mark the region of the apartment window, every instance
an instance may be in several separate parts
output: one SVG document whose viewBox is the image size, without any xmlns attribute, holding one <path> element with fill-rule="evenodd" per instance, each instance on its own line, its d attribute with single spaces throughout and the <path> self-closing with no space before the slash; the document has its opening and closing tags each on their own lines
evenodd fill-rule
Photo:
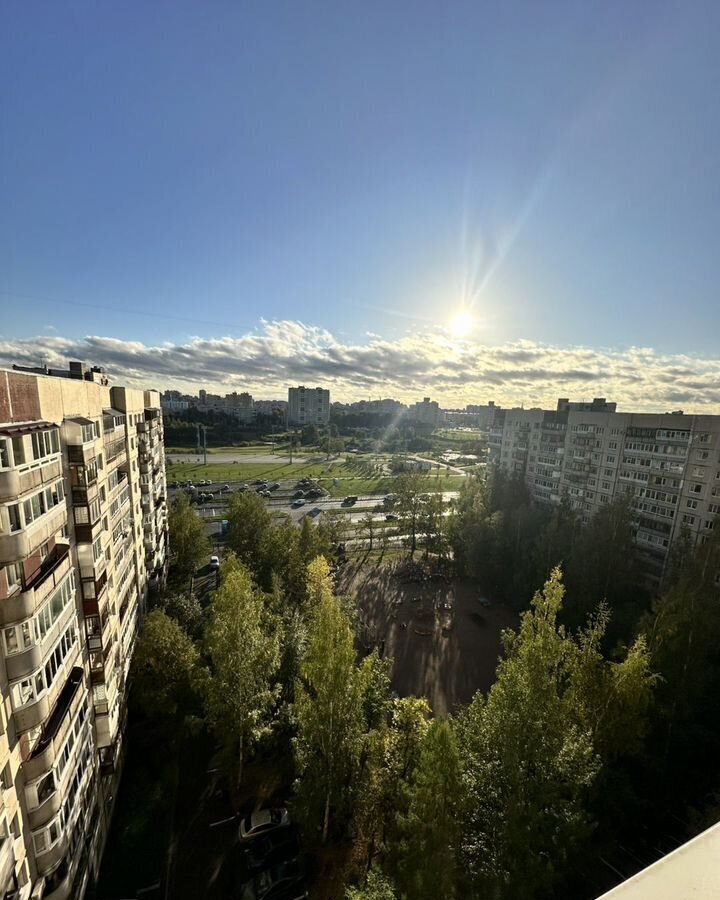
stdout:
<svg viewBox="0 0 720 900">
<path fill-rule="evenodd" d="M 693 477 L 704 478 L 705 476 L 705 468 L 701 466 L 693 466 L 692 473 Z"/>
<path fill-rule="evenodd" d="M 98 536 L 93 543 L 92 546 L 93 561 L 96 563 L 102 558 L 103 554 L 101 543 L 101 538 L 102 537 Z"/>
<path fill-rule="evenodd" d="M 708 512 L 712 514 L 717 514 L 720 510 L 720 504 L 713 503 L 709 503 L 711 504 L 708 504 Z"/>
<path fill-rule="evenodd" d="M 0 469 L 10 467 L 10 461 L 8 445 L 8 441 L 4 438 L 0 438 Z"/>
<path fill-rule="evenodd" d="M 12 439 L 12 443 L 14 463 L 15 467 L 21 465 L 25 462 L 25 451 L 23 438 L 20 436 L 14 436 Z"/>
<path fill-rule="evenodd" d="M 705 520 L 704 525 L 705 529 L 708 530 L 713 530 L 714 528 L 715 521 L 713 520 Z"/>
<path fill-rule="evenodd" d="M 702 443 L 706 443 L 710 442 L 711 437 L 710 433 L 703 433 L 698 436 L 698 441 Z"/>
<path fill-rule="evenodd" d="M 7 790 L 11 788 L 13 784 L 10 764 L 8 761 L 0 773 L 0 782 L 4 790 Z"/>
<path fill-rule="evenodd" d="M 13 504 L 7 507 L 8 513 L 10 533 L 18 531 L 22 528 L 22 522 L 19 508 L 19 504 Z"/>
<path fill-rule="evenodd" d="M 610 441 L 608 447 L 609 445 L 609 449 L 617 449 L 618 443 L 617 445 L 617 441 Z"/>
<path fill-rule="evenodd" d="M 699 494 L 702 492 L 703 486 L 702 484 L 694 483 L 693 482 L 690 486 L 690 492 L 692 493 Z"/>
<path fill-rule="evenodd" d="M 56 428 L 51 431 L 41 432 L 34 432 L 32 435 L 33 456 L 35 460 L 39 460 L 51 455 L 58 453 L 60 449 L 58 431 Z"/>
<path fill-rule="evenodd" d="M 701 460 L 707 460 L 709 457 L 709 451 L 705 450 L 696 450 L 696 459 Z"/>
<path fill-rule="evenodd" d="M 22 571 L 20 563 L 10 563 L 5 565 L 4 570 L 6 578 L 8 590 L 12 590 L 12 588 L 22 583 Z"/>
<path fill-rule="evenodd" d="M 694 499 L 688 498 L 686 502 L 686 507 L 692 509 L 697 509 L 698 507 L 698 500 Z"/>
<path fill-rule="evenodd" d="M 682 518 L 683 524 L 691 526 L 695 524 L 695 516 L 687 514 L 684 514 Z"/>
<path fill-rule="evenodd" d="M 617 460 L 615 455 L 611 455 L 609 454 L 606 459 L 607 463 L 613 463 Z"/>
</svg>

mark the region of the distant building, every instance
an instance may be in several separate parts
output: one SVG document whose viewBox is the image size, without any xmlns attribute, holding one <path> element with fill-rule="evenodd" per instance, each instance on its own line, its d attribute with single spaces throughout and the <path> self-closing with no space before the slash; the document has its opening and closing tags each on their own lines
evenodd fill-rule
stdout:
<svg viewBox="0 0 720 900">
<path fill-rule="evenodd" d="M 330 413 L 330 391 L 322 388 L 308 388 L 304 386 L 288 388 L 288 424 L 301 426 L 309 424 L 322 425 L 328 424 Z"/>
<path fill-rule="evenodd" d="M 439 424 L 441 417 L 439 405 L 436 401 L 431 401 L 429 397 L 425 397 L 422 402 L 418 402 L 410 406 L 408 414 L 408 418 L 416 422 L 424 424 L 435 425 Z"/>
<path fill-rule="evenodd" d="M 285 417 L 287 412 L 288 404 L 287 400 L 254 400 L 254 406 L 255 414 L 269 416 L 280 416 Z"/>
</svg>

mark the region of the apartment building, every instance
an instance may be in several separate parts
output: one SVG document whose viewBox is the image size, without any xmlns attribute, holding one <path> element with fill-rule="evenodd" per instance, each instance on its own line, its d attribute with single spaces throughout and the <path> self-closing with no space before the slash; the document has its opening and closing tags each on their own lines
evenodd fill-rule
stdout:
<svg viewBox="0 0 720 900">
<path fill-rule="evenodd" d="M 63 375 L 0 370 L 0 730 L 0 897 L 80 900 L 97 875 L 122 764 L 127 676 L 147 590 L 164 578 L 167 552 L 167 519 L 162 420 L 158 393 L 107 386 L 107 381 L 78 366 Z"/>
<path fill-rule="evenodd" d="M 288 424 L 301 426 L 310 424 L 321 425 L 328 425 L 330 414 L 330 391 L 319 387 L 309 388 L 302 386 L 288 388 Z"/>
<path fill-rule="evenodd" d="M 614 404 L 599 398 L 588 404 L 573 404 L 561 398 L 555 411 L 507 409 L 488 430 L 489 460 L 524 479 L 533 500 L 557 505 L 565 497 L 586 522 L 604 504 L 622 494 L 628 495 L 635 513 L 636 541 L 650 576 L 660 580 L 671 544 L 685 530 L 697 541 L 712 532 L 720 505 L 720 416 L 674 414 L 618 413 Z"/>
</svg>

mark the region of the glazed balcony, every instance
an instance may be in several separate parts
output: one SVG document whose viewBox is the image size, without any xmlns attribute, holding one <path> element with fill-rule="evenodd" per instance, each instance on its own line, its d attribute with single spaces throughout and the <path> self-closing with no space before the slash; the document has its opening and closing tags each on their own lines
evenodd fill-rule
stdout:
<svg viewBox="0 0 720 900">
<path fill-rule="evenodd" d="M 45 663 L 50 651 L 69 623 L 76 615 L 75 602 L 69 602 L 65 608 L 49 630 L 41 643 L 32 644 L 29 648 L 10 654 L 6 654 L 5 662 L 8 679 L 12 681 L 16 681 L 30 674 L 41 667 Z"/>
<path fill-rule="evenodd" d="M 54 681 L 50 688 L 35 701 L 24 706 L 20 709 L 13 712 L 14 719 L 18 732 L 24 732 L 47 722 L 80 654 L 80 643 L 76 641 L 75 646 L 66 659 L 58 672 Z"/>
<path fill-rule="evenodd" d="M 64 528 L 67 523 L 67 510 L 65 504 L 61 503 L 49 512 L 42 516 L 27 527 L 7 534 L 0 535 L 0 564 L 26 559 Z"/>
<path fill-rule="evenodd" d="M 5 836 L 0 839 L 0 897 L 12 896 L 11 891 L 14 890 L 13 876 L 15 865 L 15 856 L 13 846 L 13 840 L 11 836 Z"/>
<path fill-rule="evenodd" d="M 39 461 L 30 464 L 26 464 L 13 469 L 0 471 L 0 502 L 18 498 L 27 492 L 53 482 L 62 476 L 62 463 L 60 453 Z"/>
<path fill-rule="evenodd" d="M 0 624 L 7 624 L 31 617 L 68 573 L 71 567 L 70 548 L 68 544 L 57 544 L 33 572 L 24 580 L 20 591 L 11 595 L 0 602 Z"/>
</svg>

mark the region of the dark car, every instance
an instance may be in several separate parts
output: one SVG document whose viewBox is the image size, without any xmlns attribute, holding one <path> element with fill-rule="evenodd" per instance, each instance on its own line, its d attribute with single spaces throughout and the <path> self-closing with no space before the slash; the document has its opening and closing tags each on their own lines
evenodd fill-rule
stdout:
<svg viewBox="0 0 720 900">
<path fill-rule="evenodd" d="M 297 490 L 293 495 L 293 499 L 297 499 L 302 498 L 305 496 L 305 492 L 302 490 Z"/>
<path fill-rule="evenodd" d="M 291 827 L 273 832 L 258 838 L 245 850 L 245 857 L 248 868 L 252 871 L 270 867 L 275 864 L 297 856 L 300 850 L 300 839 L 297 830 Z"/>
<path fill-rule="evenodd" d="M 278 863 L 260 872 L 251 879 L 243 884 L 239 897 L 243 900 L 280 900 L 280 898 L 303 896 L 305 869 L 301 856 L 286 861 Z"/>
</svg>

